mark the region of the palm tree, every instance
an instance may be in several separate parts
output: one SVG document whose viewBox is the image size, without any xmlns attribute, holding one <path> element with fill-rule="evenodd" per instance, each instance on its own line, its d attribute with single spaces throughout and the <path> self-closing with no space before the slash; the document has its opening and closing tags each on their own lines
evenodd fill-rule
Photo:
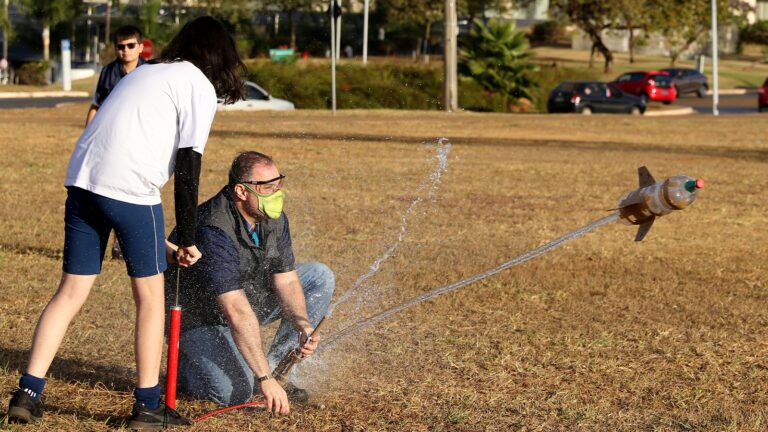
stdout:
<svg viewBox="0 0 768 432">
<path fill-rule="evenodd" d="M 43 55 L 43 59 L 47 62 L 50 58 L 49 48 L 50 44 L 50 31 L 51 27 L 73 16 L 81 3 L 79 0 L 20 0 L 19 3 L 23 10 L 40 22 L 43 27 L 42 35 Z"/>
<path fill-rule="evenodd" d="M 536 85 L 529 75 L 537 68 L 529 59 L 535 54 L 529 49 L 528 42 L 524 34 L 516 30 L 514 24 L 492 20 L 486 25 L 480 20 L 476 18 L 469 36 L 460 52 L 462 58 L 460 66 L 460 73 L 473 79 L 485 89 L 490 92 L 498 93 L 502 98 L 505 110 L 509 109 L 509 101 L 515 102 L 521 98 L 532 99 L 531 91 Z"/>
</svg>

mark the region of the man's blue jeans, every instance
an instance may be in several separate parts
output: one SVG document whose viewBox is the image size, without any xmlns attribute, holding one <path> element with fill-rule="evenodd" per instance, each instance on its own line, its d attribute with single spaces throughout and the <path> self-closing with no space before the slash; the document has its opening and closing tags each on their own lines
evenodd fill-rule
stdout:
<svg viewBox="0 0 768 432">
<path fill-rule="evenodd" d="M 223 405 L 234 405 L 244 403 L 251 399 L 254 392 L 254 374 L 239 351 L 227 326 L 206 326 L 190 330 L 181 335 L 180 342 L 179 371 L 179 391 L 201 399 L 208 399 Z M 303 263 L 297 265 L 297 270 L 304 292 L 309 320 L 314 327 L 326 313 L 334 290 L 335 280 L 332 271 L 322 263 Z M 282 319 L 268 354 L 268 360 L 272 370 L 285 354 L 299 345 L 297 332 L 288 320 Z M 259 300 L 259 304 L 251 304 L 261 325 L 266 325 L 281 317 L 280 301 L 275 293 L 269 290 L 269 294 Z"/>
</svg>

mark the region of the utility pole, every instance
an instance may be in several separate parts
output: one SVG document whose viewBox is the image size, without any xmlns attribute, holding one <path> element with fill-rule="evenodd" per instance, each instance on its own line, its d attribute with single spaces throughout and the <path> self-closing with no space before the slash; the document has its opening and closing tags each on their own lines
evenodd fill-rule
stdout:
<svg viewBox="0 0 768 432">
<path fill-rule="evenodd" d="M 364 66 L 367 65 L 368 49 L 368 39 L 369 17 L 369 0 L 364 0 L 364 13 L 363 46 L 362 63 Z M 9 0 L 5 0 L 6 2 Z"/>
<path fill-rule="evenodd" d="M 105 45 L 109 45 L 111 35 L 110 35 L 111 13 L 111 5 L 112 1 L 111 0 L 107 0 L 106 2 L 107 6 L 106 11 L 105 36 L 104 34 L 105 42 L 104 40 Z"/>
<path fill-rule="evenodd" d="M 338 16 L 336 19 L 336 59 L 338 62 L 341 58 L 341 40 L 342 26 L 341 7 L 336 3 L 336 7 L 338 11 Z"/>
<path fill-rule="evenodd" d="M 457 68 L 457 40 L 458 28 L 457 23 L 456 0 L 445 0 L 444 35 L 444 65 L 445 69 L 444 86 L 444 102 L 446 112 L 452 112 L 458 110 Z"/>
<path fill-rule="evenodd" d="M 331 73 L 332 97 L 332 115 L 336 116 L 336 53 L 336 36 L 337 38 L 336 29 L 336 0 L 330 0 L 329 13 L 331 28 L 331 48 L 330 52 L 332 69 Z"/>
<path fill-rule="evenodd" d="M 50 60 L 50 24 L 43 24 L 42 34 L 43 48 L 43 58 L 46 62 Z"/>
<path fill-rule="evenodd" d="M 7 60 L 8 56 L 8 45 L 9 29 L 4 24 L 3 29 L 3 39 L 2 54 L 3 58 Z M 9 11 L 8 13 L 9 5 L 9 0 L 3 0 L 3 9 L 4 11 L 3 16 L 9 25 L 10 24 L 9 15 L 8 17 Z"/>
<path fill-rule="evenodd" d="M 712 18 L 712 29 L 711 33 L 712 43 L 712 63 L 713 85 L 713 116 L 719 116 L 719 82 L 718 77 L 719 73 L 718 68 L 718 35 L 717 12 L 717 0 L 711 0 Z"/>
<path fill-rule="evenodd" d="M 91 62 L 91 45 L 92 47 L 91 38 L 91 23 L 92 7 L 89 5 L 87 8 L 86 30 L 86 41 L 85 60 L 86 64 Z"/>
</svg>

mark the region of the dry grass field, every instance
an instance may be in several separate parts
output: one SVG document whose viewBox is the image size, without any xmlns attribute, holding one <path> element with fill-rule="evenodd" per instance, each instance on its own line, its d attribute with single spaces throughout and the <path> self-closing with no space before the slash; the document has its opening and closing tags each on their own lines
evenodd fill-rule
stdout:
<svg viewBox="0 0 768 432">
<path fill-rule="evenodd" d="M 316 405 L 294 405 L 289 417 L 271 418 L 259 409 L 229 412 L 201 422 L 191 430 L 388 431 L 758 431 L 768 430 L 768 215 L 768 128 L 762 116 L 655 118 L 457 114 L 414 112 L 343 112 L 333 119 L 328 112 L 299 112 L 283 114 L 219 113 L 203 162 L 201 200 L 213 195 L 224 183 L 229 162 L 239 150 L 256 149 L 274 155 L 286 177 L 287 206 L 297 259 L 325 261 L 337 272 L 337 299 L 397 240 L 408 207 L 421 198 L 407 218 L 407 232 L 395 253 L 364 285 L 354 299 L 338 307 L 326 327 L 325 337 L 367 316 L 454 281 L 479 273 L 603 216 L 621 195 L 637 186 L 636 167 L 647 164 L 658 180 L 681 172 L 706 179 L 707 186 L 690 209 L 661 218 L 643 243 L 633 243 L 635 229 L 614 222 L 543 256 L 455 292 L 418 305 L 345 339 L 301 366 L 299 382 L 313 392 Z M 17 384 L 38 315 L 59 281 L 63 238 L 64 172 L 73 144 L 81 130 L 86 104 L 54 109 L 3 111 L 0 115 L 0 200 L 0 394 L 7 395 Z M 84 309 L 72 325 L 50 373 L 45 399 L 45 421 L 29 431 L 97 431 L 119 428 L 133 401 L 132 300 L 123 265 L 109 260 Z M 431 200 L 425 187 L 436 166 L 437 137 L 451 142 L 448 168 Z M 194 418 L 215 409 L 214 404 L 181 398 L 179 411 Z M 167 227 L 173 226 L 171 185 L 164 192 Z"/>
</svg>

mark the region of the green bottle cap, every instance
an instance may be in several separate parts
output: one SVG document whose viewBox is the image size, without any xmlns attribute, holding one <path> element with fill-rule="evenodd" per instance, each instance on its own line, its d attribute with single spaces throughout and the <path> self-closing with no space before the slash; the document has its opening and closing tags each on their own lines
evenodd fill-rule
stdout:
<svg viewBox="0 0 768 432">
<path fill-rule="evenodd" d="M 695 180 L 690 180 L 686 182 L 684 186 L 686 190 L 690 193 L 692 193 L 696 191 L 697 189 L 697 181 Z"/>
</svg>

